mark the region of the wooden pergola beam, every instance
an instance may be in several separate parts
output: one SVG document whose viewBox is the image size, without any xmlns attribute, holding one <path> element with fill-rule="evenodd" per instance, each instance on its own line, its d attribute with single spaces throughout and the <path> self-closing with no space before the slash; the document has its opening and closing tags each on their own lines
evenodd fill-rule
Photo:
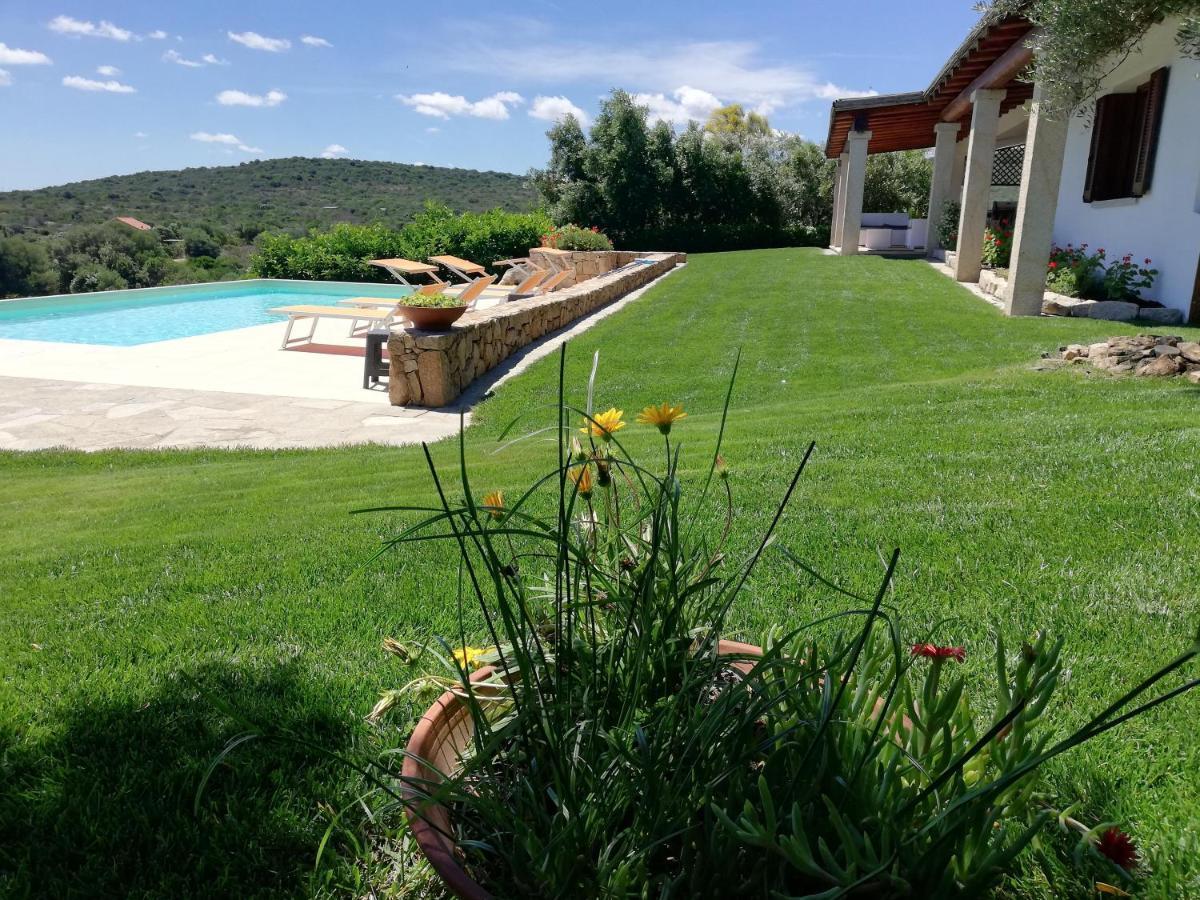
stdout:
<svg viewBox="0 0 1200 900">
<path fill-rule="evenodd" d="M 943 110 L 940 121 L 951 122 L 959 120 L 971 109 L 971 96 L 976 90 L 998 88 L 1004 86 L 1028 67 L 1033 57 L 1033 50 L 1029 44 L 1037 29 L 1031 29 L 1014 43 L 999 57 L 980 74 Z"/>
</svg>

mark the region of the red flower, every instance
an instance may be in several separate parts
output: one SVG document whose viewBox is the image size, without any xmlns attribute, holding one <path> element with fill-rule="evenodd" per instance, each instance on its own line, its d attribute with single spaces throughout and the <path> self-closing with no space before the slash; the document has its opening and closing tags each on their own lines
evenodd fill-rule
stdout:
<svg viewBox="0 0 1200 900">
<path fill-rule="evenodd" d="M 938 646 L 931 643 L 915 644 L 910 651 L 914 657 L 918 656 L 938 660 L 952 658 L 959 662 L 965 662 L 965 647 Z"/>
<path fill-rule="evenodd" d="M 1139 857 L 1138 851 L 1129 835 L 1114 827 L 1108 829 L 1101 835 L 1096 844 L 1096 849 L 1104 856 L 1114 863 L 1126 869 L 1132 869 L 1136 867 Z"/>
<path fill-rule="evenodd" d="M 1051 269 L 1055 269 L 1058 267 L 1058 263 L 1053 261 L 1052 260 L 1049 264 L 1049 268 Z"/>
<path fill-rule="evenodd" d="M 1099 256 L 1103 256 L 1105 255 L 1105 251 L 1103 248 L 1099 248 L 1097 252 Z"/>
<path fill-rule="evenodd" d="M 1151 258 L 1145 258 L 1144 261 L 1144 265 L 1150 265 L 1152 261 Z"/>
</svg>

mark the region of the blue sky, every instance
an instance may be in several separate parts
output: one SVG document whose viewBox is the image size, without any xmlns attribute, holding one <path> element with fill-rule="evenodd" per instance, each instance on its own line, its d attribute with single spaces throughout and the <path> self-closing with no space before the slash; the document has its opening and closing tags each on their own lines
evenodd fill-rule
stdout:
<svg viewBox="0 0 1200 900">
<path fill-rule="evenodd" d="M 715 103 L 737 101 L 766 112 L 775 127 L 823 141 L 833 96 L 922 89 L 977 19 L 970 0 L 812 2 L 808 0 L 572 3 L 531 0 L 518 4 L 475 2 L 357 2 L 300 4 L 278 0 L 64 3 L 53 0 L 3 0 L 0 11 L 0 189 L 27 188 L 142 170 L 230 164 L 252 158 L 329 155 L 523 172 L 547 158 L 546 130 L 566 109 L 593 116 L 601 98 L 614 86 L 639 94 L 655 115 L 679 123 L 704 116 Z"/>
</svg>

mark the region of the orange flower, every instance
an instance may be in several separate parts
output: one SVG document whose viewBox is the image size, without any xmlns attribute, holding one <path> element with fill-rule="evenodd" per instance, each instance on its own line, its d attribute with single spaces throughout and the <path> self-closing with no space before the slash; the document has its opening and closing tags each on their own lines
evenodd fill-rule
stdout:
<svg viewBox="0 0 1200 900">
<path fill-rule="evenodd" d="M 572 481 L 576 486 L 580 496 L 586 499 L 590 497 L 593 491 L 592 479 L 589 466 L 585 465 L 573 467 L 567 471 Z"/>
<path fill-rule="evenodd" d="M 498 490 L 486 493 L 482 499 L 482 507 L 493 519 L 501 519 L 504 514 L 505 506 L 503 492 Z"/>
</svg>

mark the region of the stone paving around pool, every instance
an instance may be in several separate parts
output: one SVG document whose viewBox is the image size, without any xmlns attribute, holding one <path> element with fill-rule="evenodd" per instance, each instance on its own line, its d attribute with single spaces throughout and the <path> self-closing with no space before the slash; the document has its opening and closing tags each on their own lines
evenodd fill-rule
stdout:
<svg viewBox="0 0 1200 900">
<path fill-rule="evenodd" d="M 368 391 L 362 388 L 362 341 L 347 338 L 345 321 L 322 322 L 316 335 L 324 352 L 278 349 L 285 325 L 280 323 L 130 347 L 51 343 L 0 339 L 0 450 L 234 447 L 269 449 L 319 447 L 369 443 L 397 445 L 439 440 L 457 433 L 461 416 L 493 388 L 555 350 L 563 340 L 576 335 L 640 297 L 650 284 L 529 345 L 475 382 L 455 403 L 440 410 L 389 405 L 386 383 Z"/>
</svg>

